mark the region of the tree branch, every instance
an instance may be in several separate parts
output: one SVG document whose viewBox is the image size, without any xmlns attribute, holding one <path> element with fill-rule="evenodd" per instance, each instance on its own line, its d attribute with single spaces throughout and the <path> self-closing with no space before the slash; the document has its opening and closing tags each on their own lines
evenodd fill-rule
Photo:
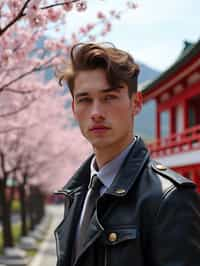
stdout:
<svg viewBox="0 0 200 266">
<path fill-rule="evenodd" d="M 28 4 L 31 0 L 27 0 L 24 4 L 23 6 L 16 17 L 12 20 L 2 29 L 0 29 L 0 36 L 4 34 L 8 29 L 9 28 L 14 24 L 20 19 L 21 19 L 21 17 L 25 16 L 24 11 L 26 8 Z"/>
<path fill-rule="evenodd" d="M 27 130 L 28 127 L 28 129 L 33 128 L 40 125 L 40 123 L 34 123 L 25 127 L 21 126 L 22 127 L 13 127 L 2 130 L 0 130 L 0 134 L 5 134 L 15 131 L 23 130 Z"/>
<path fill-rule="evenodd" d="M 29 71 L 20 75 L 16 78 L 4 85 L 0 88 L 0 93 L 4 91 L 5 89 L 9 91 L 21 94 L 30 93 L 32 92 L 32 90 L 28 91 L 21 91 L 12 89 L 8 89 L 9 86 L 18 81 L 31 74 L 35 72 L 40 72 L 38 71 L 46 70 L 52 67 L 52 65 L 49 65 L 45 67 L 45 65 L 49 64 L 55 57 L 54 57 L 43 65 L 39 66 L 40 67 L 35 67 Z"/>
<path fill-rule="evenodd" d="M 66 4 L 74 3 L 79 1 L 81 0 L 73 0 L 69 1 L 60 3 L 52 4 L 48 6 L 41 7 L 40 9 L 46 9 L 54 7 L 59 6 Z"/>
<path fill-rule="evenodd" d="M 26 12 L 25 14 L 24 11 L 28 5 L 31 0 L 27 0 L 24 4 L 23 6 L 16 17 L 7 24 L 4 28 L 0 28 L 0 36 L 4 34 L 7 30 L 19 20 L 23 17 L 26 16 Z M 53 4 L 48 6 L 46 6 L 39 8 L 43 10 L 46 9 L 51 8 L 53 7 L 62 5 L 76 2 L 81 1 L 79 0 L 73 0 L 69 1 L 60 3 Z"/>
<path fill-rule="evenodd" d="M 18 114 L 20 112 L 21 112 L 27 108 L 37 100 L 37 97 L 33 99 L 29 102 L 23 106 L 16 110 L 12 111 L 8 113 L 2 114 L 0 114 L 0 118 L 6 118 L 6 117 Z"/>
</svg>

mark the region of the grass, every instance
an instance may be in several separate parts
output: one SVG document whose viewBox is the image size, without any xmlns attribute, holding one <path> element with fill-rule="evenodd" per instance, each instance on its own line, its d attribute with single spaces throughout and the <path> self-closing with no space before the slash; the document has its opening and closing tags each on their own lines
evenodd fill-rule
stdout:
<svg viewBox="0 0 200 266">
<path fill-rule="evenodd" d="M 0 230 L 0 254 L 2 254 L 3 241 L 2 230 Z"/>
<path fill-rule="evenodd" d="M 16 224 L 12 225 L 12 230 L 14 241 L 14 245 L 18 242 L 19 242 L 21 234 L 21 226 L 19 222 L 18 224 Z M 0 231 L 0 255 L 2 255 L 3 251 L 3 234 L 1 229 Z M 34 257 L 32 256 L 36 255 L 37 251 L 33 250 L 29 250 L 31 251 L 27 251 L 27 255 L 30 257 Z M 47 228 L 47 232 L 52 221 L 52 217 L 50 217 Z M 41 241 L 42 243 L 44 239 L 40 240 L 37 240 L 37 243 L 40 244 L 41 244 Z M 30 224 L 28 221 L 28 226 L 29 228 Z"/>
<path fill-rule="evenodd" d="M 21 234 L 20 223 L 18 224 L 16 224 L 12 226 L 12 230 L 14 241 L 14 245 L 18 242 L 19 242 Z M 3 234 L 1 229 L 0 231 L 0 255 L 4 254 L 3 253 Z M 34 250 L 29 250 L 31 251 L 27 251 L 27 255 L 31 257 L 35 255 L 38 252 Z"/>
<path fill-rule="evenodd" d="M 20 228 L 20 224 L 14 224 L 12 227 L 12 231 L 14 242 L 15 245 L 19 240 L 21 231 Z M 3 250 L 3 233 L 1 229 L 0 231 L 0 254 L 2 254 Z"/>
<path fill-rule="evenodd" d="M 14 241 L 14 243 L 17 243 L 19 241 L 20 235 L 20 224 L 16 224 L 12 226 L 12 230 Z M 11 209 L 11 213 L 16 213 L 20 211 L 20 201 L 18 200 L 13 200 L 12 202 Z M 0 254 L 2 254 L 3 250 L 3 233 L 1 229 L 0 230 Z"/>
<path fill-rule="evenodd" d="M 15 200 L 12 201 L 11 210 L 12 213 L 15 213 L 20 211 L 20 201 L 15 199 Z"/>
<path fill-rule="evenodd" d="M 28 250 L 30 251 L 26 251 L 28 256 L 31 257 L 35 256 L 37 252 L 36 250 Z"/>
</svg>

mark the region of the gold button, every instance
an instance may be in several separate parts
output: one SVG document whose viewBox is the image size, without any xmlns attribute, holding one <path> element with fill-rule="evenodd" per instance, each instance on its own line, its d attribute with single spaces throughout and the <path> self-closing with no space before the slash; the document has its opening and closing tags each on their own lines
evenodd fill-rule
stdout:
<svg viewBox="0 0 200 266">
<path fill-rule="evenodd" d="M 157 164 L 156 167 L 158 170 L 167 170 L 167 167 L 161 164 Z"/>
<path fill-rule="evenodd" d="M 117 234 L 115 233 L 110 233 L 108 237 L 109 241 L 112 242 L 116 241 L 117 239 Z"/>
<path fill-rule="evenodd" d="M 122 194 L 126 192 L 124 189 L 120 188 L 119 188 L 114 191 L 118 194 Z"/>
</svg>

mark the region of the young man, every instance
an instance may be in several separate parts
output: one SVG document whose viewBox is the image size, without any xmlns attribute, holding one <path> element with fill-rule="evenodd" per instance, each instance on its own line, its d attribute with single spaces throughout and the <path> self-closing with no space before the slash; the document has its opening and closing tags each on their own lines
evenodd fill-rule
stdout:
<svg viewBox="0 0 200 266">
<path fill-rule="evenodd" d="M 162 165 L 152 160 L 141 138 L 133 135 L 134 117 L 141 109 L 141 97 L 137 90 L 137 78 L 139 70 L 133 59 L 128 53 L 113 47 L 89 43 L 91 44 L 79 44 L 73 47 L 71 54 L 71 63 L 60 79 L 67 82 L 73 98 L 72 109 L 82 133 L 92 145 L 94 153 L 78 170 L 65 187 L 59 193 L 66 195 L 64 219 L 55 231 L 59 266 L 186 266 L 200 266 L 200 200 L 193 182 L 183 177 Z"/>
</svg>

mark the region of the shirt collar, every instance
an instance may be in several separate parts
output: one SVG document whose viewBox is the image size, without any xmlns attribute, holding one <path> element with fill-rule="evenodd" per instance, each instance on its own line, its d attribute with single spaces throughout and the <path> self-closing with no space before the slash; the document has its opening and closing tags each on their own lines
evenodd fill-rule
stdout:
<svg viewBox="0 0 200 266">
<path fill-rule="evenodd" d="M 118 172 L 124 160 L 128 154 L 130 150 L 133 146 L 135 142 L 135 137 L 134 140 L 119 154 L 111 161 L 106 164 L 98 171 L 97 168 L 96 161 L 96 157 L 94 156 L 91 162 L 90 169 L 90 178 L 91 178 L 95 175 L 97 175 L 106 188 L 109 188 Z"/>
</svg>

